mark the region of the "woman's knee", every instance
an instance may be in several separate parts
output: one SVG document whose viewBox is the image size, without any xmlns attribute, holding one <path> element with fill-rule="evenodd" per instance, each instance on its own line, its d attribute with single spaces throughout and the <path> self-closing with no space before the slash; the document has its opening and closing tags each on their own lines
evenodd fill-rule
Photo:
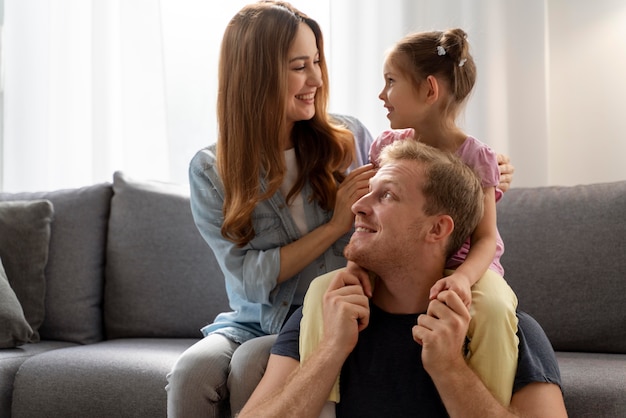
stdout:
<svg viewBox="0 0 626 418">
<path fill-rule="evenodd" d="M 231 412 L 234 414 L 242 408 L 258 384 L 265 372 L 271 348 L 276 338 L 275 335 L 256 338 L 246 342 L 239 347 L 235 352 L 232 359 L 230 372 L 228 378 L 228 386 L 230 393 Z"/>
<path fill-rule="evenodd" d="M 268 361 L 271 348 L 276 338 L 276 334 L 252 339 L 242 344 L 235 352 L 232 357 L 230 375 L 239 376 L 251 375 L 261 377 L 264 373 Z"/>
<path fill-rule="evenodd" d="M 229 366 L 232 356 L 238 344 L 223 336 L 219 335 L 211 335 L 199 341 L 183 352 L 174 365 L 167 378 L 169 386 L 184 388 L 209 385 L 216 386 L 226 383 Z"/>
</svg>

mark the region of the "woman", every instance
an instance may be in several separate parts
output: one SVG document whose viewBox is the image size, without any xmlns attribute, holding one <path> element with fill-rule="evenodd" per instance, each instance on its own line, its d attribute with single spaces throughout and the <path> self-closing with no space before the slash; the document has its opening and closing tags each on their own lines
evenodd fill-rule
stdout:
<svg viewBox="0 0 626 418">
<path fill-rule="evenodd" d="M 372 166 L 365 163 L 372 138 L 364 126 L 354 118 L 331 116 L 327 113 L 328 77 L 320 28 L 316 22 L 286 3 L 271 1 L 247 5 L 232 19 L 225 32 L 221 49 L 219 73 L 217 145 L 200 150 L 190 164 L 191 206 L 197 227 L 215 254 L 224 274 L 232 312 L 223 313 L 202 330 L 205 338 L 184 352 L 168 377 L 168 416 L 217 416 L 228 409 L 229 386 L 233 415 L 243 405 L 263 371 L 273 338 L 252 340 L 253 344 L 239 346 L 254 338 L 278 333 L 285 320 L 300 305 L 310 282 L 319 275 L 344 266 L 343 248 L 349 239 L 353 221 L 351 205 L 367 192 L 369 179 L 373 174 Z M 249 364 L 258 364 L 255 378 L 250 377 Z M 252 382 L 252 387 L 244 389 L 244 382 Z"/>
</svg>

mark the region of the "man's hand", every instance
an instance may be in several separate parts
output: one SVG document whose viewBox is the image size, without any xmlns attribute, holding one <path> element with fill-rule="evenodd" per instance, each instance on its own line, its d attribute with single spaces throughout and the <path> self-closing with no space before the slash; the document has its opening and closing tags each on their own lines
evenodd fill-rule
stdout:
<svg viewBox="0 0 626 418">
<path fill-rule="evenodd" d="M 414 340 L 422 345 L 422 361 L 425 369 L 431 376 L 440 375 L 456 368 L 465 363 L 462 351 L 471 318 L 469 311 L 461 299 L 455 292 L 447 290 L 438 294 L 437 298 L 431 301 L 426 314 L 419 315 L 417 323 L 412 330 Z"/>
<path fill-rule="evenodd" d="M 336 349 L 339 348 L 346 356 L 353 350 L 358 340 L 358 333 L 368 326 L 370 313 L 368 297 L 364 293 L 361 283 L 358 277 L 346 271 L 342 271 L 333 278 L 324 296 L 323 305 L 324 327 L 324 334 L 321 345 L 330 345 Z"/>
<path fill-rule="evenodd" d="M 352 261 L 347 261 L 346 271 L 349 273 L 357 277 L 362 285 L 364 293 L 368 298 L 371 298 L 373 293 L 372 282 L 372 275 L 369 271 L 364 269 L 354 262 Z"/>
<path fill-rule="evenodd" d="M 449 290 L 453 291 L 457 294 L 468 309 L 470 307 L 472 298 L 471 291 L 471 285 L 468 278 L 461 274 L 456 272 L 437 281 L 430 290 L 429 299 L 432 300 L 436 299 L 441 292 L 445 290 Z"/>
</svg>

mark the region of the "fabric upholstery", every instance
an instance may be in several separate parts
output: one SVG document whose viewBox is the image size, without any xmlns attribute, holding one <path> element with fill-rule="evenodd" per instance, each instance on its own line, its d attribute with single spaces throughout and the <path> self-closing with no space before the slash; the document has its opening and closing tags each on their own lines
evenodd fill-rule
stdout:
<svg viewBox="0 0 626 418">
<path fill-rule="evenodd" d="M 45 318 L 39 331 L 42 339 L 67 341 L 85 344 L 99 341 L 103 338 L 102 315 L 101 311 L 104 270 L 104 251 L 109 210 L 112 191 L 110 184 L 102 183 L 82 188 L 59 190 L 48 192 L 0 193 L 0 201 L 45 199 L 52 202 L 54 209 L 54 220 L 51 226 L 48 262 L 45 272 L 46 279 Z"/>
<path fill-rule="evenodd" d="M 34 342 L 39 340 L 39 328 L 44 320 L 45 312 L 45 294 L 46 290 L 45 269 L 48 260 L 50 233 L 50 224 L 52 220 L 53 210 L 51 202 L 46 200 L 14 201 L 0 202 L 0 255 L 8 281 L 20 304 L 24 316 L 30 327 L 32 332 L 28 340 Z M 14 312 L 18 317 L 20 312 Z"/>
<path fill-rule="evenodd" d="M 13 399 L 13 418 L 122 417 L 166 418 L 166 376 L 182 352 L 198 340 L 192 339 L 121 339 L 51 351 L 28 359 L 22 366 L 16 378 Z"/>
<path fill-rule="evenodd" d="M 223 276 L 210 249 L 201 237 L 193 221 L 190 208 L 188 187 L 152 181 L 138 181 L 118 172 L 114 177 L 107 249 L 107 263 L 104 314 L 107 338 L 136 337 L 180 337 L 201 338 L 200 328 L 211 322 L 218 313 L 226 309 Z"/>
<path fill-rule="evenodd" d="M 33 334 L 33 330 L 26 319 L 22 308 L 18 299 L 10 285 L 0 258 L 0 348 L 4 348 L 15 347 L 28 342 Z"/>
<path fill-rule="evenodd" d="M 520 309 L 529 313 L 542 325 L 556 350 L 614 353 L 626 353 L 626 309 L 623 309 L 626 292 L 626 197 L 626 181 L 569 187 L 514 188 L 507 192 L 497 207 L 499 228 L 505 244 L 505 252 L 502 258 L 506 279 L 518 295 Z"/>
<path fill-rule="evenodd" d="M 570 418 L 583 417 L 626 417 L 626 356 L 615 354 L 563 352 L 557 352 L 557 358 L 561 371 L 565 401 Z"/>
<path fill-rule="evenodd" d="M 25 344 L 15 348 L 7 348 L 0 350 L 0 417 L 7 418 L 11 417 L 11 410 L 14 378 L 20 366 L 29 358 L 48 351 L 66 347 L 75 346 L 75 343 L 56 341 L 41 341 L 37 343 Z"/>
</svg>

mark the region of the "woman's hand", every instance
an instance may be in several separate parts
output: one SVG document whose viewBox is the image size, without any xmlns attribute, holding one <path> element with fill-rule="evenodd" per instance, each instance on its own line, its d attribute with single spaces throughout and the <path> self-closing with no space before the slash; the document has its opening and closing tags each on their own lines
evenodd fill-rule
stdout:
<svg viewBox="0 0 626 418">
<path fill-rule="evenodd" d="M 369 180 L 375 173 L 372 164 L 366 164 L 350 172 L 338 188 L 333 216 L 329 223 L 335 226 L 344 233 L 349 232 L 354 223 L 354 215 L 351 208 L 354 203 L 368 192 L 369 188 Z"/>
</svg>

